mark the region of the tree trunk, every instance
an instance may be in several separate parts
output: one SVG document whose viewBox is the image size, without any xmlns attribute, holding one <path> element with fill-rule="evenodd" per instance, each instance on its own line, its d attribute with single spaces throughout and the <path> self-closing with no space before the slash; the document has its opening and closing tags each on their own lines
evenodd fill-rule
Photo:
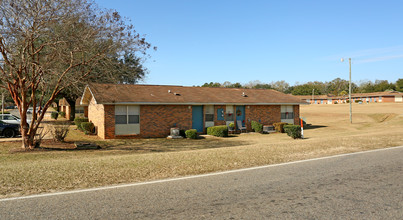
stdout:
<svg viewBox="0 0 403 220">
<path fill-rule="evenodd" d="M 22 144 L 22 148 L 31 150 L 35 148 L 34 137 L 34 135 L 30 135 L 26 134 L 27 135 L 22 134 L 22 140 L 23 138 Z"/>
<path fill-rule="evenodd" d="M 22 148 L 26 149 L 30 149 L 30 150 L 34 149 L 35 146 L 34 139 L 35 132 L 29 132 L 29 127 L 27 122 L 26 121 L 26 117 L 21 117 L 21 128 L 22 144 Z"/>
<path fill-rule="evenodd" d="M 74 121 L 75 117 L 75 102 L 77 98 L 73 99 L 75 98 L 71 99 L 72 98 L 66 98 L 66 100 L 70 106 L 70 116 L 69 120 L 72 121 Z"/>
</svg>

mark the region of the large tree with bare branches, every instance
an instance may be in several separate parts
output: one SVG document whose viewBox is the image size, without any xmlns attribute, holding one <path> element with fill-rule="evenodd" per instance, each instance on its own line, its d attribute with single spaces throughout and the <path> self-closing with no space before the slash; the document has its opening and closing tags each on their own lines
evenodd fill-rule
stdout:
<svg viewBox="0 0 403 220">
<path fill-rule="evenodd" d="M 0 0 L 0 51 L 3 61 L 0 65 L 0 86 L 8 90 L 19 110 L 21 117 L 21 130 L 24 148 L 30 149 L 34 148 L 34 138 L 39 125 L 43 119 L 45 112 L 56 97 L 67 88 L 70 88 L 93 74 L 99 65 L 103 64 L 114 63 L 126 54 L 140 55 L 146 55 L 146 50 L 150 48 L 150 44 L 134 30 L 132 26 L 115 11 L 100 9 L 90 0 Z M 26 122 L 27 110 L 30 105 L 34 109 L 31 125 Z M 37 106 L 41 111 L 35 111 Z"/>
<path fill-rule="evenodd" d="M 63 90 L 60 94 L 60 98 L 64 97 L 69 104 L 71 109 L 70 116 L 70 120 L 74 120 L 75 116 L 75 103 L 77 99 L 81 96 L 86 85 L 91 82 L 104 83 L 123 84 L 121 83 L 130 84 L 134 84 L 144 79 L 148 71 L 142 64 L 144 60 L 140 57 L 136 56 L 133 54 L 125 54 L 122 56 L 109 56 L 104 60 L 100 60 L 93 70 L 93 73 L 84 79 L 77 83 Z"/>
</svg>

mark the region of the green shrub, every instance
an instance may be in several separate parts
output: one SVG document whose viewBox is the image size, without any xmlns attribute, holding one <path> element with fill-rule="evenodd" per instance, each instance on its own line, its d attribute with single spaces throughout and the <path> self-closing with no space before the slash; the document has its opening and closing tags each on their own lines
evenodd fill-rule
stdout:
<svg viewBox="0 0 403 220">
<path fill-rule="evenodd" d="M 227 126 L 223 125 L 224 126 L 218 126 L 208 127 L 207 130 L 207 134 L 210 135 L 216 136 L 219 137 L 228 137 L 228 130 Z"/>
<path fill-rule="evenodd" d="M 57 120 L 58 116 L 59 116 L 58 112 L 52 112 L 51 114 L 51 118 Z"/>
<path fill-rule="evenodd" d="M 234 122 L 232 122 L 227 126 L 231 129 L 234 130 L 235 129 L 235 125 Z"/>
<path fill-rule="evenodd" d="M 86 118 L 76 117 L 74 120 L 74 122 L 77 127 L 77 129 L 81 130 L 82 132 L 83 130 L 81 126 L 82 123 L 84 122 L 88 122 L 88 118 Z"/>
<path fill-rule="evenodd" d="M 95 127 L 93 123 L 91 122 L 82 122 L 80 126 L 81 126 L 82 129 L 85 133 L 86 134 L 94 133 L 94 129 Z"/>
<path fill-rule="evenodd" d="M 284 131 L 288 134 L 287 135 L 295 139 L 297 138 L 301 138 L 301 127 L 298 125 L 285 125 L 284 127 Z"/>
<path fill-rule="evenodd" d="M 284 133 L 284 125 L 288 124 L 284 122 L 276 122 L 278 123 L 273 123 L 273 127 L 274 126 L 276 131 L 282 133 Z"/>
<path fill-rule="evenodd" d="M 260 123 L 255 121 L 251 121 L 251 126 L 254 131 L 257 132 L 261 133 L 263 129 L 263 124 Z"/>
<path fill-rule="evenodd" d="M 185 131 L 186 137 L 187 138 L 192 139 L 196 139 L 197 137 L 197 130 L 195 129 L 190 129 Z"/>
<path fill-rule="evenodd" d="M 66 118 L 64 117 L 66 117 L 66 113 L 61 111 L 61 112 L 58 113 L 60 117 Z"/>
<path fill-rule="evenodd" d="M 364 102 L 361 100 L 355 100 L 355 103 Z"/>
</svg>

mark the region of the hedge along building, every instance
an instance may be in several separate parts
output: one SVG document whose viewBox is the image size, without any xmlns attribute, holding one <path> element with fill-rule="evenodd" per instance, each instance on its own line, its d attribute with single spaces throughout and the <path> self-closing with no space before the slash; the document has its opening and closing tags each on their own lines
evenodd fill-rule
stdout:
<svg viewBox="0 0 403 220">
<path fill-rule="evenodd" d="M 91 84 L 86 86 L 81 101 L 81 105 L 88 105 L 88 119 L 95 125 L 98 136 L 105 139 L 145 137 L 164 137 L 168 136 L 172 127 L 177 127 L 184 130 L 191 129 L 204 133 L 207 127 L 221 125 L 227 125 L 232 122 L 236 125 L 238 120 L 251 132 L 251 121 L 256 121 L 266 125 L 270 125 L 276 122 L 284 122 L 298 124 L 299 120 L 299 105 L 304 103 L 298 98 L 274 90 L 252 89 L 224 88 L 193 87 L 150 85 L 133 85 Z"/>
</svg>

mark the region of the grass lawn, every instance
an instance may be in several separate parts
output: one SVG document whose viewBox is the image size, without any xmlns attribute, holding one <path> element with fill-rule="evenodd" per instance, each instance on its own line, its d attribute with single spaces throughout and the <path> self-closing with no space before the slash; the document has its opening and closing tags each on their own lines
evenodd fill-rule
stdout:
<svg viewBox="0 0 403 220">
<path fill-rule="evenodd" d="M 238 135 L 228 138 L 219 138 L 211 137 L 195 140 L 178 139 L 174 140 L 160 139 L 114 140 L 103 141 L 94 136 L 85 136 L 81 133 L 72 129 L 66 141 L 84 140 L 98 143 L 103 148 L 99 150 L 63 151 L 52 150 L 48 151 L 41 150 L 29 152 L 14 152 L 21 146 L 20 142 L 0 142 L 0 198 L 40 193 L 135 182 L 219 171 L 299 160 L 352 152 L 403 145 L 403 104 L 391 103 L 374 103 L 370 104 L 353 104 L 353 124 L 349 123 L 348 104 L 328 105 L 309 105 L 301 107 L 301 115 L 312 127 L 304 130 L 305 140 L 293 140 L 285 134 L 274 134 L 266 135 L 251 133 Z"/>
</svg>

